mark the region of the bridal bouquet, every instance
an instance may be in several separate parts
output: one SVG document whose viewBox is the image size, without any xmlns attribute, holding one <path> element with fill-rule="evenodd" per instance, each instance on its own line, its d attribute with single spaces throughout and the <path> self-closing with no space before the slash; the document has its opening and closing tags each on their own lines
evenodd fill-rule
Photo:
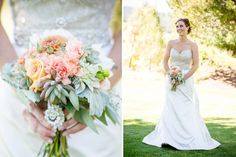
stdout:
<svg viewBox="0 0 236 157">
<path fill-rule="evenodd" d="M 108 79 L 111 75 L 110 70 L 105 68 L 101 58 L 99 58 L 99 53 L 90 47 L 82 45 L 77 39 L 68 32 L 64 30 L 53 30 L 44 32 L 41 36 L 32 36 L 29 48 L 23 56 L 18 59 L 16 63 L 12 64 L 5 64 L 3 71 L 3 79 L 16 88 L 17 93 L 23 100 L 32 102 L 38 105 L 43 104 L 47 104 L 47 108 L 45 112 L 45 118 L 52 126 L 56 130 L 56 135 L 53 139 L 53 143 L 45 143 L 37 156 L 60 157 L 68 157 L 69 155 L 66 137 L 62 136 L 62 133 L 59 128 L 63 125 L 64 121 L 69 117 L 73 118 L 77 121 L 90 127 L 94 132 L 98 133 L 94 121 L 96 119 L 107 125 L 107 117 L 114 123 L 119 123 L 119 118 L 112 100 L 113 96 L 109 90 L 110 83 Z M 69 114 L 65 116 L 66 110 Z"/>
<path fill-rule="evenodd" d="M 183 73 L 182 73 L 180 68 L 178 66 L 175 66 L 171 67 L 171 68 L 169 72 L 170 80 L 170 82 L 172 87 L 171 88 L 172 91 L 176 91 L 177 86 L 181 84 L 185 83 L 185 81 L 183 77 Z"/>
</svg>

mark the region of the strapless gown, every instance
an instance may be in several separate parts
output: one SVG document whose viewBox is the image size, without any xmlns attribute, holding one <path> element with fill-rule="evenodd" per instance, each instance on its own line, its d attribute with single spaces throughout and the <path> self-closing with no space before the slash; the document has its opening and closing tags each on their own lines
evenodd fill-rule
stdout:
<svg viewBox="0 0 236 157">
<path fill-rule="evenodd" d="M 176 91 L 171 91 L 171 86 L 167 77 L 166 82 L 166 89 L 165 102 L 164 106 L 159 122 L 154 131 L 149 134 L 143 139 L 143 143 L 155 146 L 160 147 L 164 144 L 168 144 L 180 150 L 209 150 L 217 147 L 221 144 L 215 140 L 211 138 L 207 128 L 202 119 L 199 112 L 199 105 L 197 93 L 194 87 L 194 83 L 193 76 L 189 77 L 185 83 L 178 86 Z M 189 70 L 189 66 L 192 60 L 192 54 L 191 50 L 185 50 L 180 53 L 176 49 L 172 48 L 170 52 L 170 62 L 171 66 L 179 66 L 185 75 Z"/>
</svg>

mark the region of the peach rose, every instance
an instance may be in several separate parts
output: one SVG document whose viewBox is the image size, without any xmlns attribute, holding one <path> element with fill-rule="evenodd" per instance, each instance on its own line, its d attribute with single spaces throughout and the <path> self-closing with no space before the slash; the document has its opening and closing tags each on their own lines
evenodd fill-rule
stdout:
<svg viewBox="0 0 236 157">
<path fill-rule="evenodd" d="M 180 72 L 180 68 L 177 66 L 175 66 L 171 68 L 170 71 L 170 76 L 174 76 L 178 74 Z"/>
<path fill-rule="evenodd" d="M 34 58 L 30 59 L 27 59 L 25 62 L 26 75 L 33 81 L 33 83 L 30 88 L 31 89 L 35 92 L 40 91 L 42 90 L 40 82 L 45 79 L 50 79 L 50 76 L 47 76 L 48 75 L 45 71 L 45 66 L 44 66 L 45 64 L 41 60 Z M 45 77 L 46 75 L 47 77 Z"/>
<path fill-rule="evenodd" d="M 84 53 L 81 48 L 81 44 L 77 41 L 75 41 L 69 40 L 66 46 L 66 50 L 68 54 L 72 55 L 74 57 L 81 58 L 79 57 L 83 56 Z"/>
</svg>

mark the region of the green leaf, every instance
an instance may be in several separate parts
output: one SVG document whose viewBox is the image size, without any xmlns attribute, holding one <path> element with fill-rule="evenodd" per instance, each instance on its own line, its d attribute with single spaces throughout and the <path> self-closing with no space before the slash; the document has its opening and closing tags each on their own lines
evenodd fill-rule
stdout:
<svg viewBox="0 0 236 157">
<path fill-rule="evenodd" d="M 102 71 L 98 71 L 96 74 L 96 78 L 98 78 L 100 80 L 104 80 L 105 78 L 101 72 Z"/>
<path fill-rule="evenodd" d="M 76 110 L 75 109 L 71 103 L 71 102 L 68 101 L 66 105 L 65 104 L 65 108 L 69 111 L 67 112 L 70 112 L 73 116 Z"/>
<path fill-rule="evenodd" d="M 95 90 L 93 92 L 87 88 L 83 92 L 79 94 L 80 97 L 84 97 L 87 98 L 88 103 L 89 101 L 90 107 L 90 113 L 91 115 L 95 115 L 99 117 L 101 116 L 104 110 L 106 105 L 109 101 L 109 96 L 104 92 L 97 89 L 93 89 Z"/>
<path fill-rule="evenodd" d="M 49 100 L 52 105 L 54 101 L 56 97 L 56 96 L 54 92 L 52 92 L 49 97 Z"/>
<path fill-rule="evenodd" d="M 61 86 L 69 91 L 74 90 L 74 88 L 72 86 L 68 85 L 63 85 Z"/>
<path fill-rule="evenodd" d="M 93 82 L 90 80 L 83 80 L 83 81 L 92 92 L 93 92 L 93 88 L 94 90 L 93 86 Z"/>
<path fill-rule="evenodd" d="M 54 52 L 54 49 L 53 48 L 49 46 L 47 49 L 47 52 L 50 54 Z"/>
<path fill-rule="evenodd" d="M 97 78 L 101 81 L 108 77 L 110 76 L 108 75 L 110 75 L 108 70 L 103 70 L 100 66 L 100 70 L 96 73 L 96 78 Z"/>
<path fill-rule="evenodd" d="M 67 91 L 67 89 L 66 91 L 63 87 L 61 91 L 61 92 L 64 96 L 69 97 L 69 93 Z"/>
<path fill-rule="evenodd" d="M 86 86 L 84 82 L 82 81 L 75 81 L 73 82 L 75 85 L 76 94 L 79 94 L 85 90 Z"/>
<path fill-rule="evenodd" d="M 60 93 L 61 91 L 62 93 L 63 88 L 60 84 L 57 84 L 56 87 Z"/>
<path fill-rule="evenodd" d="M 62 94 L 60 100 L 65 104 L 67 104 L 67 101 L 65 96 L 63 95 Z"/>
<path fill-rule="evenodd" d="M 79 106 L 80 108 L 78 96 L 76 95 L 74 91 L 70 91 L 69 96 L 69 98 L 71 102 L 75 109 L 79 111 Z"/>
<path fill-rule="evenodd" d="M 112 107 L 108 105 L 108 107 L 107 105 L 105 110 L 106 114 L 111 120 L 115 125 L 117 123 L 120 124 L 119 117 L 117 113 Z"/>
<path fill-rule="evenodd" d="M 45 98 L 49 98 L 48 97 L 52 91 L 55 87 L 56 86 L 50 86 L 46 92 L 45 94 Z"/>
<path fill-rule="evenodd" d="M 25 90 L 23 89 L 21 90 L 27 98 L 33 102 L 40 102 L 41 99 L 39 94 L 38 93 L 34 93 L 34 92 L 30 90 Z"/>
<path fill-rule="evenodd" d="M 61 99 L 61 95 L 60 91 L 56 88 L 55 87 L 53 91 L 56 96 L 60 99 Z"/>
<path fill-rule="evenodd" d="M 108 70 L 104 70 L 103 73 L 104 77 L 109 77 L 110 75 L 109 71 Z"/>
<path fill-rule="evenodd" d="M 40 44 L 38 42 L 37 45 L 37 52 L 41 53 L 42 52 L 42 48 Z"/>
<path fill-rule="evenodd" d="M 103 113 L 100 117 L 96 116 L 96 118 L 102 122 L 103 124 L 107 125 L 106 115 L 104 111 Z"/>
<path fill-rule="evenodd" d="M 98 132 L 94 123 L 92 116 L 90 116 L 89 112 L 86 110 L 81 108 L 80 110 L 75 112 L 74 117 L 75 120 L 82 123 L 86 125 L 95 132 L 98 133 Z"/>
</svg>

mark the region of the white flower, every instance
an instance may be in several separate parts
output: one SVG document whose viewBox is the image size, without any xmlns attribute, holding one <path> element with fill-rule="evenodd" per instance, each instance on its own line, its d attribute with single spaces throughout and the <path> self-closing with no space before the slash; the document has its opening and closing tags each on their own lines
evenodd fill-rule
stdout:
<svg viewBox="0 0 236 157">
<path fill-rule="evenodd" d="M 63 112 L 62 108 L 61 108 L 57 105 L 52 105 L 48 104 L 48 108 L 45 112 L 45 118 L 48 123 L 52 125 L 55 130 L 60 128 L 63 124 L 65 120 L 65 116 Z"/>
</svg>

